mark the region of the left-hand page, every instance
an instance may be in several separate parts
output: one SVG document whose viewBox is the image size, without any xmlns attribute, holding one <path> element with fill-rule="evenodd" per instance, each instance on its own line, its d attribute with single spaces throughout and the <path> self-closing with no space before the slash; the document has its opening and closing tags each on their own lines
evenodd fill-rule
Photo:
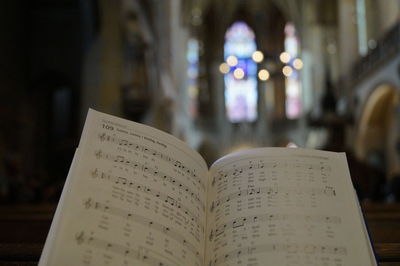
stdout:
<svg viewBox="0 0 400 266">
<path fill-rule="evenodd" d="M 185 144 L 172 136 L 153 128 L 95 111 L 90 109 L 79 146 L 79 156 L 69 177 L 70 181 L 59 217 L 52 222 L 57 224 L 55 233 L 47 239 L 52 241 L 45 260 L 41 260 L 41 265 L 184 265 L 203 266 L 204 247 L 206 179 L 208 169 L 202 157 Z"/>
</svg>

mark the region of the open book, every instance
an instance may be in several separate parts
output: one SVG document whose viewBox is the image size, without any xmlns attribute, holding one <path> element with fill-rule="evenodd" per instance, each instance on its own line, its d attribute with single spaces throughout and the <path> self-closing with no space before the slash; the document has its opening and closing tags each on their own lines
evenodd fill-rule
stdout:
<svg viewBox="0 0 400 266">
<path fill-rule="evenodd" d="M 336 265 L 377 265 L 350 177 L 345 154 L 292 148 L 259 148 L 230 154 L 220 159 L 209 169 L 200 155 L 184 143 L 170 135 L 147 126 L 90 110 L 85 124 L 80 143 L 72 163 L 42 254 L 39 265 L 152 265 L 157 266 L 272 265 Z"/>
</svg>

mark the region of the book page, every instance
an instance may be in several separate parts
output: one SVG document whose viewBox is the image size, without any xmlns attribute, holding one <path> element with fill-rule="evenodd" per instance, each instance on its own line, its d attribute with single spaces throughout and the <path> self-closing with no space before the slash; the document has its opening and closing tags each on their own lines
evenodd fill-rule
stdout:
<svg viewBox="0 0 400 266">
<path fill-rule="evenodd" d="M 375 265 L 369 244 L 366 240 L 363 221 L 360 216 L 344 153 L 337 153 L 299 149 L 281 148 L 260 148 L 229 155 L 216 162 L 210 169 L 209 196 L 207 207 L 207 244 L 206 257 L 207 265 L 250 265 L 254 266 L 277 265 L 285 266 L 298 265 L 308 266 L 313 265 L 338 266 L 351 265 Z"/>
<path fill-rule="evenodd" d="M 190 149 L 186 144 L 167 134 L 149 127 L 90 110 L 85 126 L 83 137 L 79 146 L 79 156 L 68 193 L 68 201 L 63 202 L 63 213 L 58 226 L 54 243 L 47 261 L 42 260 L 42 265 L 183 265 L 202 266 L 204 257 L 205 229 L 205 195 L 207 167 L 200 155 Z"/>
<path fill-rule="evenodd" d="M 65 203 L 68 199 L 67 195 L 70 195 L 70 190 L 72 179 L 74 175 L 74 171 L 76 170 L 76 163 L 79 158 L 79 153 L 78 149 L 76 149 L 64 186 L 54 215 L 53 220 L 46 239 L 45 245 L 42 251 L 41 256 L 39 261 L 39 265 L 43 264 L 50 259 L 51 255 L 52 255 L 51 250 L 56 240 L 57 232 L 59 228 L 60 223 L 64 209 Z"/>
</svg>

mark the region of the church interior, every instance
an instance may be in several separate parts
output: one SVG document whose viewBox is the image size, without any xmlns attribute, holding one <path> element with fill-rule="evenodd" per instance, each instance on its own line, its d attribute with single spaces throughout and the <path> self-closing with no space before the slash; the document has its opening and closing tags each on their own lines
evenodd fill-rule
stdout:
<svg viewBox="0 0 400 266">
<path fill-rule="evenodd" d="M 385 220 L 400 216 L 400 160 L 400 0 L 377 1 L 373 0 L 186 0 L 37 0 L 31 1 L 7 0 L 0 2 L 1 24 L 0 53 L 1 57 L 0 86 L 0 207 L 4 209 L 0 224 L 9 225 L 17 220 L 21 229 L 26 222 L 21 216 L 32 215 L 33 226 L 44 235 L 28 233 L 31 246 L 12 258 L 7 248 L 0 252 L 0 261 L 15 260 L 35 261 L 40 250 L 82 132 L 82 128 L 89 108 L 152 126 L 176 136 L 201 154 L 209 165 L 224 154 L 243 149 L 265 146 L 319 149 L 346 153 L 353 183 L 361 204 L 371 203 L 372 216 L 384 210 Z M 400 237 L 390 240 L 390 232 L 384 232 L 376 242 L 400 242 Z M 4 242 L 17 245 L 14 235 L 4 234 Z"/>
</svg>

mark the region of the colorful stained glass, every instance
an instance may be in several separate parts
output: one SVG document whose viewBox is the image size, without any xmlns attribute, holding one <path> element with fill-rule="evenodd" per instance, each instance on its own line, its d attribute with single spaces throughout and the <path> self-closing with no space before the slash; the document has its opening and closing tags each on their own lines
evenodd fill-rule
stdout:
<svg viewBox="0 0 400 266">
<path fill-rule="evenodd" d="M 225 86 L 225 102 L 227 119 L 232 122 L 249 122 L 257 120 L 257 105 L 258 99 L 257 84 L 257 80 L 256 76 L 257 72 L 257 65 L 251 58 L 252 54 L 256 51 L 255 35 L 251 28 L 244 22 L 238 21 L 233 24 L 227 31 L 225 35 L 224 54 L 225 62 L 229 56 L 233 56 L 238 60 L 233 60 L 230 66 L 229 72 L 225 74 L 224 78 Z"/>
</svg>

